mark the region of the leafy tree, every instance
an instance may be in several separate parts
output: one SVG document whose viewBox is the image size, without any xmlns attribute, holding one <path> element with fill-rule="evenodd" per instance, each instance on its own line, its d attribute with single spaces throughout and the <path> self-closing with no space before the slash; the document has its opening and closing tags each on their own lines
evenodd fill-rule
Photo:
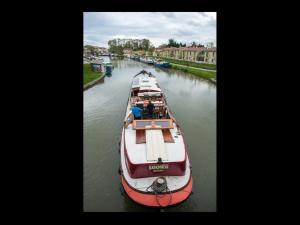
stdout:
<svg viewBox="0 0 300 225">
<path fill-rule="evenodd" d="M 109 48 L 110 53 L 123 54 L 123 50 L 126 48 L 127 49 L 132 49 L 133 51 L 142 50 L 149 51 L 149 50 L 153 51 L 151 48 L 155 49 L 154 48 L 154 47 L 148 39 L 136 40 L 138 39 L 130 39 L 125 41 L 125 44 L 123 40 L 118 38 L 118 39 L 109 40 L 108 42 Z"/>
<path fill-rule="evenodd" d="M 126 41 L 125 46 L 124 44 L 124 48 L 129 49 L 133 49 L 133 46 L 131 41 Z"/>
<path fill-rule="evenodd" d="M 133 44 L 133 50 L 138 50 L 139 48 L 138 42 L 136 41 L 134 41 Z"/>
<path fill-rule="evenodd" d="M 178 43 L 173 39 L 169 39 L 168 42 L 169 40 L 168 47 L 180 47 L 180 44 Z"/>
<path fill-rule="evenodd" d="M 155 47 L 152 45 L 151 44 L 148 50 L 148 52 L 151 54 L 149 55 L 153 55 L 153 54 Z"/>
<path fill-rule="evenodd" d="M 143 39 L 141 45 L 141 49 L 144 50 L 148 50 L 150 46 L 150 41 L 146 39 Z"/>
<path fill-rule="evenodd" d="M 175 43 L 174 39 L 169 39 L 168 42 L 169 40 L 168 47 L 175 47 L 176 41 Z"/>
</svg>

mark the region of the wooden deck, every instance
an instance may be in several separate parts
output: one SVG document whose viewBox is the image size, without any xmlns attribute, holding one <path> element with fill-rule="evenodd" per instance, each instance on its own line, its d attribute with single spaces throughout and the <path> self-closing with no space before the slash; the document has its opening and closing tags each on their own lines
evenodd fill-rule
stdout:
<svg viewBox="0 0 300 225">
<path fill-rule="evenodd" d="M 136 144 L 141 144 L 146 143 L 146 137 L 145 130 L 136 130 Z M 174 143 L 174 140 L 169 129 L 162 129 L 163 136 L 165 144 L 166 143 Z"/>
<path fill-rule="evenodd" d="M 146 139 L 145 130 L 136 130 L 136 144 L 139 144 L 146 143 Z"/>
<path fill-rule="evenodd" d="M 164 138 L 164 142 L 169 143 L 174 143 L 175 142 L 171 134 L 170 129 L 162 129 L 163 136 Z"/>
</svg>

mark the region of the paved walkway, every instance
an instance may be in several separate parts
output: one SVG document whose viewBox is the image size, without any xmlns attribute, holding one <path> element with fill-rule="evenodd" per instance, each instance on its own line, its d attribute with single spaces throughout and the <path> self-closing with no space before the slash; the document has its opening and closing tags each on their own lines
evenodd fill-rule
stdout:
<svg viewBox="0 0 300 225">
<path fill-rule="evenodd" d="M 215 70 L 205 69 L 201 68 L 188 66 L 179 64 L 171 63 L 169 64 L 179 66 L 192 68 L 206 71 L 215 72 L 217 71 Z"/>
</svg>

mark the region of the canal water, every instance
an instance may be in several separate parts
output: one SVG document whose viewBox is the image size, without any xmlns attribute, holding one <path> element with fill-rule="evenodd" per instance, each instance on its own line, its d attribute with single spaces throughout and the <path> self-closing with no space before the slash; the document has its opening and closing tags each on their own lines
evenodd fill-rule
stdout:
<svg viewBox="0 0 300 225">
<path fill-rule="evenodd" d="M 155 75 L 168 100 L 168 104 L 183 130 L 188 153 L 192 166 L 192 174 L 194 183 L 193 193 L 188 200 L 177 206 L 162 210 L 169 212 L 173 211 L 188 212 L 194 211 L 201 212 L 216 212 L 216 86 L 208 81 L 189 74 L 171 69 L 161 69 L 128 59 L 111 60 L 115 68 L 111 76 L 106 76 L 102 82 L 84 92 L 84 212 L 103 212 L 107 211 L 124 212 L 158 211 L 157 209 L 145 208 L 133 202 L 123 193 L 118 173 L 120 158 L 118 151 L 118 146 L 132 77 L 143 69 L 147 70 Z"/>
</svg>

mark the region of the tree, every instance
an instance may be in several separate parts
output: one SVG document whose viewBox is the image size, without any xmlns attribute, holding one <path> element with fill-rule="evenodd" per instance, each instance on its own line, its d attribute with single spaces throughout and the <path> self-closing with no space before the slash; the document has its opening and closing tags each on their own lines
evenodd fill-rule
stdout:
<svg viewBox="0 0 300 225">
<path fill-rule="evenodd" d="M 109 40 L 108 42 L 109 48 L 109 52 L 113 53 L 114 54 L 124 55 L 123 54 L 123 48 L 120 44 L 119 46 L 120 40 L 121 39 L 112 39 L 114 40 Z"/>
<path fill-rule="evenodd" d="M 141 45 L 141 49 L 148 51 L 147 50 L 149 49 L 150 45 L 150 41 L 147 39 L 142 39 Z"/>
<path fill-rule="evenodd" d="M 133 47 L 132 42 L 130 39 L 128 42 L 127 40 L 124 46 L 124 48 L 128 49 L 132 49 Z"/>
<path fill-rule="evenodd" d="M 175 47 L 176 41 L 175 43 L 174 39 L 169 39 L 168 42 L 169 40 L 168 47 Z"/>
<path fill-rule="evenodd" d="M 192 42 L 191 45 L 191 47 L 196 47 L 197 46 L 196 42 Z"/>
<path fill-rule="evenodd" d="M 127 49 L 131 49 L 134 51 L 139 50 L 143 50 L 148 51 L 151 46 L 151 42 L 147 39 L 141 39 L 143 40 L 135 39 L 134 40 L 132 39 L 126 40 L 124 44 L 124 39 L 119 39 L 120 38 L 116 39 L 110 40 L 108 41 L 109 49 L 110 53 L 123 54 L 123 50 L 126 48 Z"/>
<path fill-rule="evenodd" d="M 152 45 L 151 44 L 148 50 L 148 52 L 151 54 L 149 55 L 153 55 L 153 54 L 155 47 Z"/>
</svg>

